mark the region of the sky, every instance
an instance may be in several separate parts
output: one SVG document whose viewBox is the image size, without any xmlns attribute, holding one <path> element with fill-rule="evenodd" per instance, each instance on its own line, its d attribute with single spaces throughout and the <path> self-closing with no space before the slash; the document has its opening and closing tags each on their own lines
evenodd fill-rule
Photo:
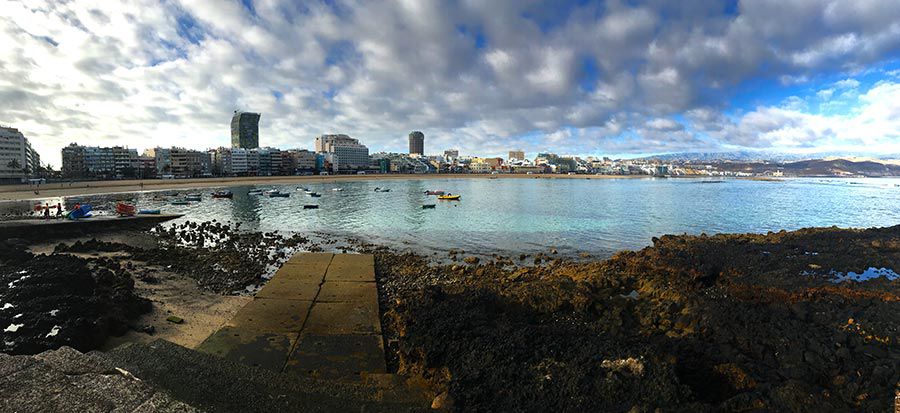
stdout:
<svg viewBox="0 0 900 413">
<path fill-rule="evenodd" d="M 900 153 L 900 0 L 692 0 L 668 1 L 398 0 L 392 1 L 318 0 L 0 0 L 0 42 L 5 48 L 0 64 L 0 124 L 20 128 L 45 160 L 59 168 L 60 148 L 70 143 L 138 148 L 177 146 L 199 149 L 230 145 L 230 119 L 234 110 L 261 112 L 260 145 L 284 148 L 312 148 L 315 135 L 343 132 L 361 140 L 372 151 L 406 151 L 409 131 L 423 130 L 427 155 L 455 147 L 464 155 L 505 155 L 508 150 L 622 157 L 661 153 L 760 150 L 795 153 L 835 152 Z"/>
</svg>

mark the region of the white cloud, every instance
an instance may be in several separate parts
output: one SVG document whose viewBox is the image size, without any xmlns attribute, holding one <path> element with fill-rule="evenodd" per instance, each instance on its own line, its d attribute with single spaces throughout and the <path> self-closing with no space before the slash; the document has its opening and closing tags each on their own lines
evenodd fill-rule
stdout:
<svg viewBox="0 0 900 413">
<path fill-rule="evenodd" d="M 861 84 L 852 78 L 818 88 L 822 100 L 864 104 L 841 123 L 828 116 L 805 115 L 806 107 L 791 105 L 753 111 L 731 126 L 720 112 L 741 82 L 758 78 L 781 80 L 785 85 L 812 82 L 822 73 L 844 73 L 886 61 L 900 49 L 900 2 L 889 0 L 853 1 L 760 0 L 739 2 L 738 16 L 726 15 L 720 2 L 659 2 L 635 6 L 622 2 L 591 2 L 570 8 L 530 1 L 453 2 L 340 0 L 333 2 L 254 1 L 252 14 L 238 0 L 0 1 L 0 43 L 7 47 L 0 69 L 0 122 L 22 128 L 45 158 L 58 165 L 60 147 L 76 140 L 88 144 L 121 144 L 141 148 L 157 145 L 182 145 L 201 148 L 228 144 L 230 113 L 237 108 L 262 112 L 262 144 L 285 147 L 309 147 L 316 134 L 338 131 L 358 136 L 375 149 L 401 150 L 408 130 L 423 129 L 431 152 L 450 146 L 496 155 L 513 146 L 539 150 L 558 143 L 561 152 L 676 150 L 743 143 L 751 146 L 827 144 L 830 139 L 861 139 L 841 125 L 851 125 L 870 141 L 879 142 L 877 127 L 894 127 L 887 117 L 893 109 L 874 88 L 860 93 Z M 679 113 L 696 124 L 696 130 L 709 133 L 706 139 L 670 119 Z"/>
</svg>

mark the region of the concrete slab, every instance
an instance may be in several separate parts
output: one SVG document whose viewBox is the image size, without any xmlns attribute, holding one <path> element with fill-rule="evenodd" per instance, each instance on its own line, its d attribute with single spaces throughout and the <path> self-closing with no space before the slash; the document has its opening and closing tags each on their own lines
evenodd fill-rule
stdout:
<svg viewBox="0 0 900 413">
<path fill-rule="evenodd" d="M 315 299 L 320 287 L 320 283 L 307 282 L 307 281 L 276 276 L 267 282 L 261 290 L 254 296 L 259 299 L 266 298 L 285 299 L 311 301 Z"/>
<path fill-rule="evenodd" d="M 236 313 L 226 326 L 254 332 L 283 333 L 299 333 L 308 314 L 311 302 L 307 301 L 280 299 L 265 299 L 259 298 L 252 301 Z"/>
<path fill-rule="evenodd" d="M 318 264 L 308 265 L 304 264 L 290 265 L 285 264 L 277 271 L 273 279 L 290 279 L 310 283 L 320 283 L 324 280 L 328 264 Z"/>
<path fill-rule="evenodd" d="M 298 253 L 291 257 L 284 265 L 301 265 L 318 266 L 323 265 L 327 267 L 333 259 L 334 253 L 319 252 L 317 253 Z"/>
<path fill-rule="evenodd" d="M 380 335 L 327 335 L 303 334 L 300 338 L 297 347 L 290 357 L 285 367 L 285 373 L 295 374 L 311 378 L 330 380 L 359 381 L 362 373 L 384 373 L 386 368 L 382 338 Z"/>
<path fill-rule="evenodd" d="M 377 305 L 377 285 L 373 282 L 338 282 L 330 281 L 324 283 L 319 292 L 317 302 L 347 302 L 368 303 Z"/>
<path fill-rule="evenodd" d="M 196 350 L 221 357 L 233 361 L 252 366 L 263 368 L 274 371 L 281 371 L 298 336 L 296 333 L 287 334 L 283 333 L 257 332 L 231 327 L 224 327 L 204 341 Z"/>
<path fill-rule="evenodd" d="M 374 263 L 374 256 L 370 254 L 339 254 L 334 256 L 330 266 L 328 268 L 325 279 L 327 281 L 368 281 L 375 282 Z"/>
<path fill-rule="evenodd" d="M 309 318 L 303 331 L 304 333 L 324 335 L 359 334 L 381 334 L 381 327 L 377 303 L 373 304 L 347 302 L 339 303 L 330 303 L 316 302 L 310 312 Z"/>
</svg>

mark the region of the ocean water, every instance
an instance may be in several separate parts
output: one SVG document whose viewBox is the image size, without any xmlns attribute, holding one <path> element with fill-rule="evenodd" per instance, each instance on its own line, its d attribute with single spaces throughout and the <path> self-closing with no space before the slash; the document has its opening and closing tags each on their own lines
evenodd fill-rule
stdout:
<svg viewBox="0 0 900 413">
<path fill-rule="evenodd" d="M 211 220 L 241 222 L 244 230 L 316 232 L 350 236 L 403 249 L 426 253 L 456 248 L 468 251 L 511 253 L 545 251 L 552 246 L 565 253 L 588 252 L 601 257 L 622 249 L 636 249 L 649 245 L 653 236 L 676 234 L 765 232 L 816 226 L 863 227 L 900 225 L 900 179 L 791 179 L 775 182 L 730 179 L 718 182 L 696 179 L 534 179 L 422 179 L 301 184 L 323 195 L 315 199 L 296 189 L 298 185 L 228 187 L 235 194 L 233 199 L 210 199 L 211 189 L 179 192 L 203 193 L 203 201 L 185 206 L 171 205 L 159 195 L 172 191 L 65 198 L 64 203 L 92 202 L 96 209 L 110 209 L 116 199 L 136 201 L 139 208 L 161 208 L 164 213 L 185 213 L 183 220 Z M 460 201 L 442 201 L 423 193 L 427 190 L 442 190 L 463 196 Z M 253 189 L 277 189 L 291 194 L 290 198 L 271 198 L 247 193 Z M 21 203 L 4 205 L 5 211 L 23 207 Z M 304 204 L 318 204 L 320 209 L 303 209 Z M 374 192 L 375 187 L 389 188 L 391 192 Z M 423 209 L 422 204 L 436 204 L 435 209 Z M 60 200 L 48 199 L 52 204 Z"/>
</svg>

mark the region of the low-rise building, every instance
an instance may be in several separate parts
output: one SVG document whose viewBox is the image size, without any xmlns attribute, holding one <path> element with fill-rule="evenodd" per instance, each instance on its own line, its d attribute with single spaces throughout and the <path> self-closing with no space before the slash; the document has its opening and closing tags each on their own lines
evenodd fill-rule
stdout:
<svg viewBox="0 0 900 413">
<path fill-rule="evenodd" d="M 210 176 L 211 165 L 209 153 L 177 147 L 169 148 L 169 154 L 171 161 L 171 175 L 177 178 L 185 178 Z"/>
<path fill-rule="evenodd" d="M 314 152 L 304 149 L 291 149 L 293 150 L 281 151 L 281 173 L 284 175 L 294 175 L 307 173 L 311 173 L 317 171 L 316 162 L 316 155 Z"/>
<path fill-rule="evenodd" d="M 139 163 L 137 150 L 119 146 L 111 147 L 84 146 L 73 143 L 62 149 L 62 170 L 63 176 L 74 179 L 83 178 L 108 179 L 117 178 L 133 178 L 139 176 Z"/>
</svg>

